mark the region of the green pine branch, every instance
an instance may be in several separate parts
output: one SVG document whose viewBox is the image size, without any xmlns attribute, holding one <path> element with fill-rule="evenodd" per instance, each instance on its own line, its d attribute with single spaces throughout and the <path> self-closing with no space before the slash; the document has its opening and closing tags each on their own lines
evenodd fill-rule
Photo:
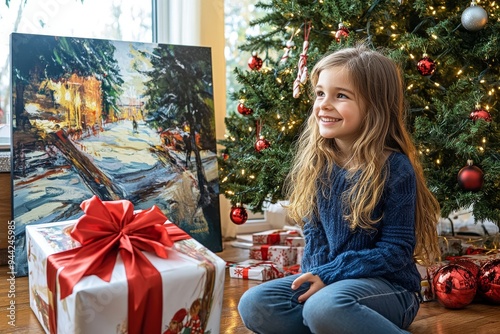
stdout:
<svg viewBox="0 0 500 334">
<path fill-rule="evenodd" d="M 285 199 L 282 190 L 293 153 L 293 144 L 310 112 L 312 102 L 305 86 L 297 99 L 292 97 L 293 83 L 297 74 L 297 66 L 304 39 L 304 26 L 310 21 L 311 27 L 307 63 L 309 71 L 317 60 L 324 54 L 363 40 L 375 49 L 381 49 L 397 62 L 403 71 L 408 110 L 407 123 L 419 150 L 429 186 L 441 204 L 443 217 L 458 209 L 473 207 L 476 220 L 488 219 L 500 223 L 500 139 L 498 107 L 498 95 L 500 91 L 500 9 L 484 1 L 478 3 L 488 11 L 489 20 L 485 27 L 475 32 L 468 31 L 461 24 L 461 14 L 471 4 L 466 1 L 420 0 L 412 1 L 382 0 L 369 2 L 344 0 L 332 1 L 270 0 L 258 2 L 257 7 L 266 13 L 250 24 L 268 28 L 260 36 L 246 38 L 246 43 L 240 46 L 241 51 L 256 52 L 264 61 L 264 68 L 257 72 L 246 68 L 235 68 L 233 73 L 243 88 L 231 95 L 233 99 L 252 109 L 254 113 L 244 116 L 232 111 L 226 119 L 227 138 L 219 142 L 227 155 L 219 159 L 221 190 L 232 202 L 246 204 L 252 211 L 261 211 L 264 203 Z M 480 191 L 473 192 L 461 189 L 457 181 L 458 173 L 470 158 L 484 173 L 484 184 Z M 430 76 L 423 76 L 417 70 L 417 64 L 425 53 L 436 63 L 436 72 Z M 472 120 L 468 118 L 477 104 L 491 112 L 492 121 Z M 349 37 L 340 43 L 335 40 L 335 32 L 341 22 L 349 29 Z M 280 62 L 284 47 L 293 33 L 294 46 L 287 62 Z M 254 146 L 260 134 L 272 143 L 270 148 L 257 153 Z"/>
</svg>

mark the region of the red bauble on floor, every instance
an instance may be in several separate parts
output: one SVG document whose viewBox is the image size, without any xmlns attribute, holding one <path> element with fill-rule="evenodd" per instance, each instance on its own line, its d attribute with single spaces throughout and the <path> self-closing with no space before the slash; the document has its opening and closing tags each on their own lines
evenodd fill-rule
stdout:
<svg viewBox="0 0 500 334">
<path fill-rule="evenodd" d="M 476 294 L 477 288 L 477 280 L 469 270 L 459 265 L 449 264 L 439 269 L 436 273 L 433 280 L 433 286 L 437 301 L 446 308 L 455 309 L 459 309 L 464 307 L 471 303 Z"/>
<path fill-rule="evenodd" d="M 484 297 L 488 300 L 496 304 L 500 304 L 500 259 L 496 259 L 489 262 L 482 266 L 480 270 L 478 281 L 478 291 L 480 295 Z"/>
</svg>

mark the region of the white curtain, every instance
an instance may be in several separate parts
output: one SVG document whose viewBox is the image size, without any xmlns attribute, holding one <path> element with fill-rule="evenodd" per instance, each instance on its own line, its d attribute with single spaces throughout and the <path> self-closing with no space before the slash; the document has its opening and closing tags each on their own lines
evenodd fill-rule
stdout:
<svg viewBox="0 0 500 334">
<path fill-rule="evenodd" d="M 201 8 L 202 2 L 206 2 L 206 0 L 156 0 L 159 18 L 158 21 L 158 42 L 163 43 L 183 45 L 200 45 L 201 23 Z M 213 2 L 209 0 L 208 2 Z"/>
</svg>

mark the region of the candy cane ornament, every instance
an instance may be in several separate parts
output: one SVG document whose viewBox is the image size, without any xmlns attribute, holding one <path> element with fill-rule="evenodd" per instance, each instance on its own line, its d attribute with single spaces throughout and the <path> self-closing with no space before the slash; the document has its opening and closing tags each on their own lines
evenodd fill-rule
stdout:
<svg viewBox="0 0 500 334">
<path fill-rule="evenodd" d="M 307 81 L 308 74 L 307 67 L 307 57 L 308 57 L 307 53 L 309 45 L 309 41 L 308 41 L 311 28 L 310 23 L 307 23 L 304 32 L 304 36 L 303 49 L 300 55 L 298 65 L 298 71 L 297 76 L 294 82 L 293 89 L 293 97 L 298 98 L 301 93 L 301 85 Z"/>
<path fill-rule="evenodd" d="M 280 60 L 280 62 L 286 62 L 290 56 L 291 50 L 294 45 L 293 39 L 296 33 L 292 32 L 290 39 L 286 42 L 286 46 L 285 51 L 283 55 Z"/>
</svg>

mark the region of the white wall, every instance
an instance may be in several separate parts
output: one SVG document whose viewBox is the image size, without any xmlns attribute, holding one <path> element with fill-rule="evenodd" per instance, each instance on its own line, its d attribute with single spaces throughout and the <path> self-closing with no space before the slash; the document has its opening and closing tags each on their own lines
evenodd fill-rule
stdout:
<svg viewBox="0 0 500 334">
<path fill-rule="evenodd" d="M 197 0 L 201 2 L 200 39 L 200 44 L 206 46 L 212 47 L 213 67 L 214 95 L 216 126 L 216 133 L 217 139 L 224 139 L 225 127 L 224 119 L 226 115 L 226 66 L 224 52 L 225 45 L 224 20 L 224 0 Z M 225 197 L 220 195 L 220 210 L 221 216 L 222 234 L 224 238 L 229 238 L 236 237 L 237 231 L 237 226 L 230 221 L 229 217 L 231 205 Z"/>
</svg>

